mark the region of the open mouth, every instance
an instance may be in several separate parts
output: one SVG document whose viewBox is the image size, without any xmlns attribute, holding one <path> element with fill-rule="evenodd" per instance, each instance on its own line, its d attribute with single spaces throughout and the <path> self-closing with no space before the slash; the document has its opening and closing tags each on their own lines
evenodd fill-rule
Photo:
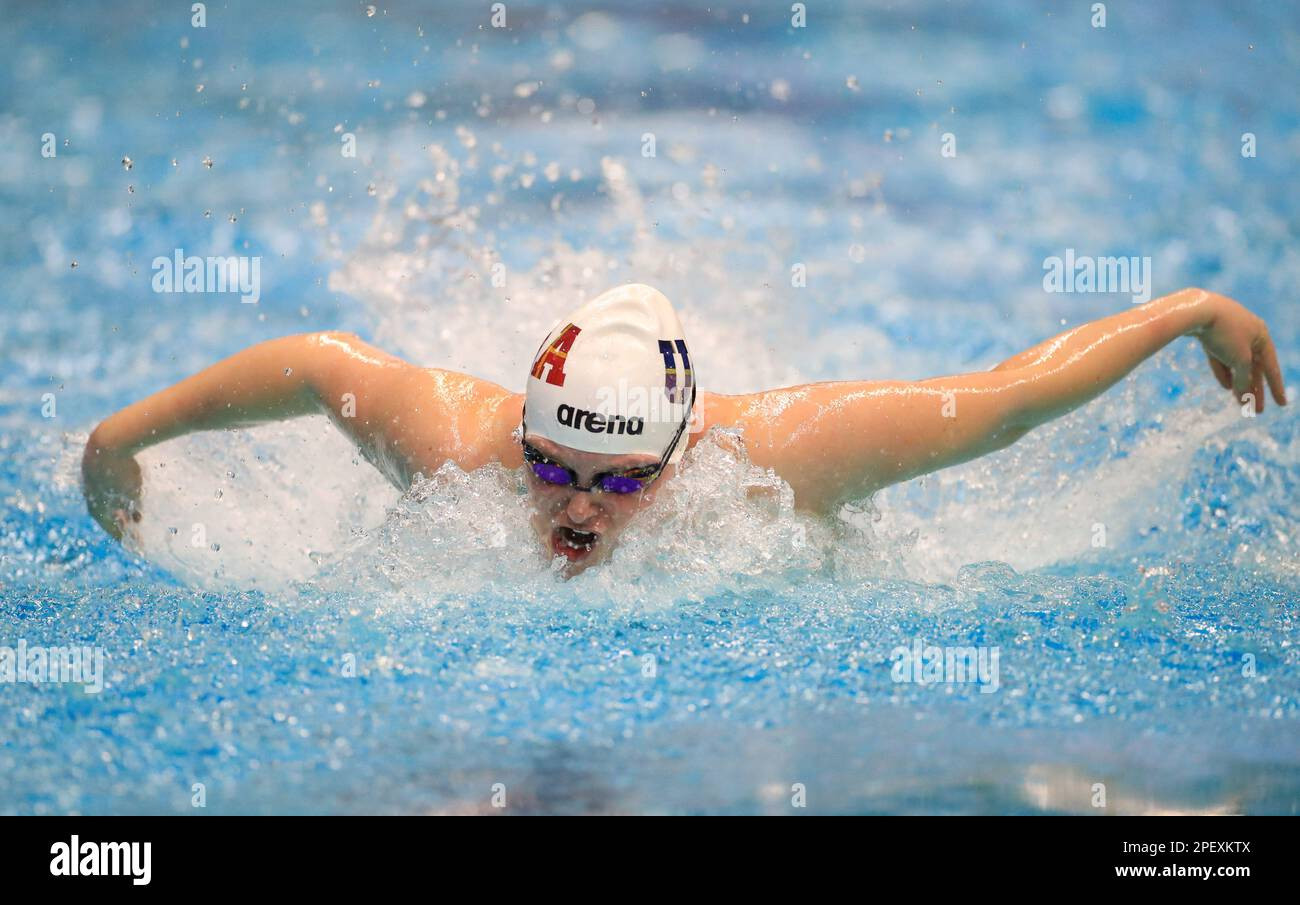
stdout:
<svg viewBox="0 0 1300 905">
<path fill-rule="evenodd" d="M 599 538 L 598 533 L 582 531 L 562 526 L 554 529 L 552 536 L 552 549 L 558 555 L 564 556 L 571 561 L 576 561 L 588 556 Z"/>
</svg>

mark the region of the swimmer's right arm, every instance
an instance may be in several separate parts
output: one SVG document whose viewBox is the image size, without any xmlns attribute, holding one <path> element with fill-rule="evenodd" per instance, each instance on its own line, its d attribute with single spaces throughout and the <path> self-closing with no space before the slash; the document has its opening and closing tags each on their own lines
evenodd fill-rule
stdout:
<svg viewBox="0 0 1300 905">
<path fill-rule="evenodd" d="M 312 364 L 319 354 L 320 345 L 314 336 L 292 336 L 258 344 L 115 413 L 98 425 L 88 439 L 82 462 L 84 490 L 91 515 L 114 537 L 120 539 L 131 521 L 140 520 L 139 499 L 142 478 L 134 455 L 151 446 L 192 432 L 242 426 L 304 415 L 319 410 L 311 386 Z"/>
<path fill-rule="evenodd" d="M 105 530 L 119 540 L 131 522 L 140 520 L 140 472 L 134 456 L 150 446 L 194 432 L 241 427 L 321 413 L 327 414 L 389 480 L 403 489 L 417 470 L 431 471 L 450 458 L 474 468 L 485 455 L 481 444 L 459 442 L 462 434 L 474 434 L 473 425 L 460 424 L 468 407 L 493 410 L 514 395 L 492 384 L 451 372 L 420 368 L 384 352 L 348 333 L 326 332 L 285 337 L 255 345 L 110 416 L 91 433 L 83 458 L 84 487 L 90 512 Z"/>
</svg>

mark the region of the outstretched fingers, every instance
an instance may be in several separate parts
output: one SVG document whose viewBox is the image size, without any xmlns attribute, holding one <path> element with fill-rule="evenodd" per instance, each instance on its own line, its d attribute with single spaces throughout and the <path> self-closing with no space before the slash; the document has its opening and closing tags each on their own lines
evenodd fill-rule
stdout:
<svg viewBox="0 0 1300 905">
<path fill-rule="evenodd" d="M 1220 384 L 1224 389 L 1232 389 L 1232 379 L 1231 372 L 1225 364 L 1215 358 L 1207 352 L 1207 359 L 1214 375 Z"/>
<path fill-rule="evenodd" d="M 1269 336 L 1265 335 L 1255 358 L 1263 372 L 1275 402 L 1280 406 L 1287 404 L 1284 385 L 1280 367 L 1275 348 Z M 1260 392 L 1262 398 L 1262 386 Z"/>
<path fill-rule="evenodd" d="M 1253 382 L 1253 359 L 1249 354 L 1238 357 L 1231 369 L 1232 391 L 1238 402 L 1245 403 L 1247 395 L 1252 392 Z"/>
</svg>

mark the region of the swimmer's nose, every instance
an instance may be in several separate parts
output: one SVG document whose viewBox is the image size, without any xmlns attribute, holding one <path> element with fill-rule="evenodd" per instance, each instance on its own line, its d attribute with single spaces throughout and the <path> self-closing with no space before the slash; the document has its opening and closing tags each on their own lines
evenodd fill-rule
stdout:
<svg viewBox="0 0 1300 905">
<path fill-rule="evenodd" d="M 576 492 L 571 495 L 565 508 L 566 514 L 575 525 L 579 525 L 594 516 L 598 511 L 597 507 L 592 498 L 592 494 L 588 492 Z"/>
</svg>

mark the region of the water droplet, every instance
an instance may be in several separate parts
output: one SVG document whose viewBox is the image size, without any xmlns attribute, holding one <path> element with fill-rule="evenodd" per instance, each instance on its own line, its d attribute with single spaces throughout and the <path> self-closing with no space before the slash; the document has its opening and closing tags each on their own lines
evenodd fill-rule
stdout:
<svg viewBox="0 0 1300 905">
<path fill-rule="evenodd" d="M 128 156 L 124 156 L 121 162 L 124 170 L 130 171 L 133 167 L 133 163 L 132 159 Z"/>
<path fill-rule="evenodd" d="M 71 263 L 71 268 L 74 269 L 78 267 L 78 262 L 74 259 Z"/>
<path fill-rule="evenodd" d="M 215 542 L 211 544 L 211 550 L 215 552 L 219 552 L 221 548 L 219 543 Z"/>
<path fill-rule="evenodd" d="M 205 156 L 202 162 L 205 167 L 209 169 L 213 168 L 213 161 L 211 157 L 205 155 Z"/>
<path fill-rule="evenodd" d="M 228 470 L 227 473 L 227 477 L 231 479 L 234 479 L 236 475 L 234 471 L 232 470 Z"/>
<path fill-rule="evenodd" d="M 375 16 L 377 10 L 374 5 L 368 5 L 366 8 L 366 16 L 371 17 Z"/>
<path fill-rule="evenodd" d="M 373 196 L 377 195 L 377 190 L 375 185 L 372 183 L 367 186 L 368 195 Z"/>
<path fill-rule="evenodd" d="M 206 218 L 210 218 L 211 214 L 211 210 L 205 210 L 204 213 L 204 217 Z"/>
<path fill-rule="evenodd" d="M 175 157 L 171 159 L 171 164 L 174 168 L 179 166 L 178 165 L 178 161 Z"/>
<path fill-rule="evenodd" d="M 214 498 L 217 499 L 221 499 L 224 493 L 219 489 L 215 491 Z"/>
<path fill-rule="evenodd" d="M 284 372 L 285 376 L 291 376 L 292 374 L 292 368 L 285 368 Z"/>
<path fill-rule="evenodd" d="M 204 91 L 205 85 L 202 83 L 197 84 L 195 89 L 196 93 L 201 93 Z"/>
<path fill-rule="evenodd" d="M 135 190 L 133 185 L 128 184 L 127 189 L 128 193 L 132 193 L 133 194 Z"/>
<path fill-rule="evenodd" d="M 229 222 L 233 223 L 237 222 L 237 216 L 233 213 L 229 215 Z"/>
</svg>

